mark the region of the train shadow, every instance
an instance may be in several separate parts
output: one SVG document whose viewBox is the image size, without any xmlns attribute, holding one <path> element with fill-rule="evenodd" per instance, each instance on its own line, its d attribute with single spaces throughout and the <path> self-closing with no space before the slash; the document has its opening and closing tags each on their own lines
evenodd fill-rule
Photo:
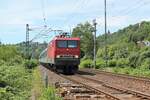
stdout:
<svg viewBox="0 0 150 100">
<path fill-rule="evenodd" d="M 78 71 L 77 74 L 84 75 L 88 75 L 92 76 L 97 75 L 95 73 L 82 71 Z"/>
<path fill-rule="evenodd" d="M 69 76 L 70 74 L 70 76 L 73 75 L 77 74 L 82 75 L 87 75 L 92 76 L 97 75 L 95 73 L 84 71 L 79 70 L 75 73 L 71 74 L 72 73 L 66 74 L 68 73 L 62 73 L 55 71 L 50 67 L 47 65 L 45 65 L 41 64 L 42 67 L 44 67 L 49 70 L 59 75 L 60 74 L 61 74 Z"/>
</svg>

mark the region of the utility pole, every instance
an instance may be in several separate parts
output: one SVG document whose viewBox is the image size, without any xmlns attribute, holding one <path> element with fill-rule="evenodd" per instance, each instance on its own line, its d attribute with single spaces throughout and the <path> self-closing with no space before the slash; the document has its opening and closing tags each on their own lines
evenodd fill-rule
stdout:
<svg viewBox="0 0 150 100">
<path fill-rule="evenodd" d="M 72 35 L 72 28 L 70 26 L 70 35 Z"/>
<path fill-rule="evenodd" d="M 104 8 L 105 22 L 105 65 L 107 68 L 108 63 L 107 50 L 107 6 L 106 8 L 107 4 L 106 0 L 104 0 Z"/>
<path fill-rule="evenodd" d="M 1 45 L 2 43 L 0 38 L 0 40 L 0 47 Z"/>
<path fill-rule="evenodd" d="M 29 24 L 26 24 L 26 55 L 27 59 L 31 58 L 29 56 Z"/>
<path fill-rule="evenodd" d="M 94 51 L 93 49 L 94 53 L 94 70 L 96 67 L 96 30 L 97 32 L 96 28 L 97 22 L 96 24 L 96 19 L 94 19 L 93 22 L 94 29 L 93 34 L 94 32 L 93 36 L 94 34 Z"/>
</svg>

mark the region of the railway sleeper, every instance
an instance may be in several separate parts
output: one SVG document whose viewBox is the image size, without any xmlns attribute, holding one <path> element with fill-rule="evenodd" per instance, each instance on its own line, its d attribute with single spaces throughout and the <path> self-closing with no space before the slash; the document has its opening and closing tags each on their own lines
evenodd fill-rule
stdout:
<svg viewBox="0 0 150 100">
<path fill-rule="evenodd" d="M 135 91 L 135 90 L 131 90 L 132 89 L 124 88 L 124 87 L 121 87 L 116 85 L 116 86 L 113 86 L 110 84 L 109 83 L 103 83 L 102 81 L 97 81 L 97 80 L 90 79 L 83 76 L 82 76 L 82 78 L 87 79 L 87 80 L 95 81 L 96 83 L 99 83 L 102 84 L 103 86 L 117 90 L 121 92 L 121 94 L 127 93 L 126 94 L 131 94 L 141 98 L 142 99 L 150 100 L 150 95 L 145 93 L 142 93 L 143 92 Z M 81 77 L 81 76 L 80 76 Z"/>
<path fill-rule="evenodd" d="M 64 100 L 103 100 L 105 97 L 105 95 L 94 95 L 96 94 L 92 95 L 84 94 L 85 95 L 81 94 L 76 94 L 76 95 L 65 97 Z"/>
<path fill-rule="evenodd" d="M 90 99 L 88 100 L 94 100 L 94 98 L 98 98 L 96 100 L 99 98 L 104 98 L 105 96 L 106 95 L 99 94 L 95 94 L 95 91 L 88 89 L 81 85 L 77 84 L 67 83 L 69 82 L 65 83 L 66 82 L 62 83 L 58 83 L 58 82 L 54 85 L 57 85 L 57 87 L 59 90 L 59 92 L 60 96 L 64 98 L 64 100 L 73 100 L 68 98 L 80 99 L 83 98 L 87 100 Z M 87 97 L 88 99 L 86 99 Z"/>
</svg>

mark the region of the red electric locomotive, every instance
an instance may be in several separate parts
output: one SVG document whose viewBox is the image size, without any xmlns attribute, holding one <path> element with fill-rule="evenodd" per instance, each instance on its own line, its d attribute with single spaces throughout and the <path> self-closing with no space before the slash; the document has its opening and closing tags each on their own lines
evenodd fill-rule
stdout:
<svg viewBox="0 0 150 100">
<path fill-rule="evenodd" d="M 69 35 L 63 34 L 62 35 L 56 36 L 48 45 L 47 49 L 46 49 L 41 53 L 40 58 L 40 62 L 44 64 L 48 64 L 50 68 L 54 69 L 55 71 L 67 74 L 73 74 L 78 70 L 78 66 L 80 62 L 80 38 L 74 38 L 67 36 Z"/>
</svg>

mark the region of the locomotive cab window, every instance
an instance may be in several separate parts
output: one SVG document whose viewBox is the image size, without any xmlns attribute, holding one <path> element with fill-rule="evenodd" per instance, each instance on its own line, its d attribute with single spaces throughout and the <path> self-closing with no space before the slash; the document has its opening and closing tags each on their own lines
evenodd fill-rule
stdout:
<svg viewBox="0 0 150 100">
<path fill-rule="evenodd" d="M 57 47 L 62 48 L 76 48 L 78 44 L 76 40 L 67 40 L 69 41 L 65 40 L 58 40 L 57 43 Z"/>
<path fill-rule="evenodd" d="M 68 48 L 76 48 L 77 46 L 77 41 L 73 40 L 69 40 L 68 43 Z"/>
<path fill-rule="evenodd" d="M 67 41 L 63 40 L 59 40 L 58 42 L 57 40 L 57 47 L 62 48 L 67 48 Z"/>
</svg>

